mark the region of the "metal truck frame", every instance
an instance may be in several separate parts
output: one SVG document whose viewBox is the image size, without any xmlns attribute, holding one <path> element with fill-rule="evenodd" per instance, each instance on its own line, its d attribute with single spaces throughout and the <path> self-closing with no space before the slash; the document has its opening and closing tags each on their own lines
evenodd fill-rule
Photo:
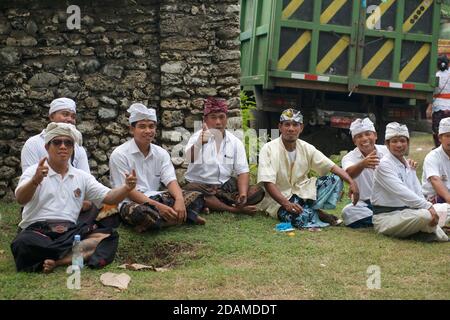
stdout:
<svg viewBox="0 0 450 320">
<path fill-rule="evenodd" d="M 431 100 L 437 82 L 435 77 L 440 21 L 441 0 L 241 0 L 241 89 L 254 92 L 257 106 L 253 125 L 257 128 L 273 128 L 282 109 L 291 105 L 302 109 L 308 124 L 305 132 L 307 141 L 309 136 L 321 138 L 328 130 L 337 137 L 334 143 L 321 144 L 321 139 L 309 138 L 325 149 L 325 153 L 333 153 L 343 147 L 350 148 L 352 144 L 347 130 L 352 120 L 358 117 L 368 116 L 377 124 L 379 142 L 383 141 L 385 123 L 389 121 L 403 122 L 414 128 L 427 127 L 429 123 L 420 121 L 428 104 Z"/>
</svg>

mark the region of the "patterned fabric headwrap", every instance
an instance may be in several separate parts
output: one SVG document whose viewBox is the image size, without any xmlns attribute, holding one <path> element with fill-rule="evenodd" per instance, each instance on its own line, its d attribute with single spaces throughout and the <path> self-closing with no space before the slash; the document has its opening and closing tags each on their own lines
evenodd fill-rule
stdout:
<svg viewBox="0 0 450 320">
<path fill-rule="evenodd" d="M 283 111 L 280 117 L 280 122 L 287 121 L 292 121 L 303 124 L 303 116 L 300 111 L 292 108 L 290 108 Z"/>
<path fill-rule="evenodd" d="M 206 116 L 210 113 L 226 113 L 228 112 L 228 108 L 227 104 L 225 100 L 210 97 L 205 100 L 204 105 L 204 116 Z"/>
</svg>

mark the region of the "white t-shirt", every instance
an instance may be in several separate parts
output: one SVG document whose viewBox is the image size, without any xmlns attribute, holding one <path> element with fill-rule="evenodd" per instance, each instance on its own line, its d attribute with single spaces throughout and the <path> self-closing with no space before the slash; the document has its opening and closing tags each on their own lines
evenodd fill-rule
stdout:
<svg viewBox="0 0 450 320">
<path fill-rule="evenodd" d="M 422 183 L 422 192 L 426 197 L 436 195 L 436 193 L 428 179 L 433 176 L 436 176 L 440 178 L 449 191 L 450 189 L 450 159 L 441 146 L 433 150 L 428 153 L 424 160 L 423 166 Z"/>
<path fill-rule="evenodd" d="M 296 156 L 296 150 L 292 150 L 294 151 L 288 151 L 288 156 L 290 163 L 291 164 L 295 162 Z"/>
<path fill-rule="evenodd" d="M 136 144 L 134 139 L 131 139 L 116 148 L 111 154 L 109 162 L 110 172 L 110 180 L 113 187 L 122 186 L 125 182 L 125 173 L 130 173 L 134 168 L 137 178 L 136 190 L 144 194 L 149 197 L 160 193 L 160 184 L 162 183 L 166 186 L 171 182 L 177 179 L 173 165 L 171 161 L 169 153 L 165 150 L 157 145 L 151 144 L 149 154 L 145 157 Z M 127 197 L 122 203 L 131 202 Z"/>
<path fill-rule="evenodd" d="M 375 169 L 365 168 L 357 177 L 353 179 L 358 186 L 360 193 L 360 200 L 369 200 L 372 192 L 373 181 L 373 177 Z M 345 171 L 350 167 L 362 161 L 365 157 L 358 148 L 351 151 L 342 158 L 342 167 Z M 386 146 L 382 145 L 375 145 L 376 150 L 378 158 L 381 159 L 389 152 Z"/>
<path fill-rule="evenodd" d="M 416 175 L 416 171 L 411 168 L 407 163 L 407 167 L 393 155 L 390 152 L 381 159 L 379 166 L 375 169 L 373 186 L 371 198 L 372 205 L 376 206 L 399 207 L 404 207 L 404 206 L 415 209 L 429 209 L 432 204 L 425 199 L 422 192 L 420 183 Z"/>
<path fill-rule="evenodd" d="M 77 169 L 69 165 L 69 170 L 64 177 L 57 173 L 49 166 L 49 170 L 48 174 L 37 188 L 32 198 L 24 207 L 22 214 L 22 221 L 18 224 L 23 230 L 34 222 L 49 220 L 61 220 L 70 221 L 76 223 L 84 200 L 90 200 L 99 208 L 103 200 L 110 189 L 100 183 L 91 175 L 79 169 Z M 38 164 L 35 164 L 27 169 L 21 176 L 16 190 L 29 181 L 35 174 Z"/>
<path fill-rule="evenodd" d="M 228 130 L 226 130 L 224 139 L 222 140 L 219 149 L 218 153 L 214 136 L 211 136 L 208 142 L 201 147 L 198 158 L 194 162 L 189 164 L 186 174 L 186 180 L 190 182 L 204 183 L 208 184 L 221 185 L 227 182 L 233 174 L 238 175 L 249 172 L 249 168 L 246 155 L 245 148 L 242 142 Z M 190 148 L 197 142 L 202 131 L 200 130 L 193 134 L 186 145 L 185 152 L 190 152 Z"/>
<path fill-rule="evenodd" d="M 35 164 L 38 164 L 41 159 L 49 156 L 45 148 L 44 130 L 41 133 L 31 137 L 26 141 L 22 149 L 21 154 L 21 161 L 22 173 L 29 167 Z M 74 151 L 74 158 L 73 163 L 71 163 L 74 167 L 84 171 L 85 172 L 90 174 L 90 170 L 87 155 L 85 149 L 77 144 L 75 144 Z"/>
<path fill-rule="evenodd" d="M 434 94 L 450 94 L 450 72 L 449 70 L 441 71 L 440 70 L 436 73 L 436 77 L 439 77 L 439 86 L 435 88 L 435 90 Z M 442 110 L 449 110 L 450 108 L 450 99 L 442 98 L 434 98 L 432 106 L 432 111 L 434 112 Z"/>
</svg>

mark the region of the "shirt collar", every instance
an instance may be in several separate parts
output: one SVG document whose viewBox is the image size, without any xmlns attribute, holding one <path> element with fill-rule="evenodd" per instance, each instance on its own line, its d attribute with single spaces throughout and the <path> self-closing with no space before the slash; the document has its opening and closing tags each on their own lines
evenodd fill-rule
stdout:
<svg viewBox="0 0 450 320">
<path fill-rule="evenodd" d="M 224 142 L 230 143 L 231 141 L 231 137 L 229 137 L 233 134 L 231 133 L 227 130 L 225 128 L 224 135 L 224 140 L 223 138 L 222 142 L 226 141 Z M 214 135 L 211 135 L 210 139 L 209 137 L 208 143 L 214 141 L 215 138 Z M 201 135 L 201 129 L 199 132 L 199 135 Z"/>
<path fill-rule="evenodd" d="M 355 150 L 356 156 L 362 159 L 366 158 L 365 157 L 362 153 L 360 149 L 357 147 L 353 150 Z M 375 145 L 374 147 L 378 156 L 379 154 L 380 156 L 381 152 L 379 148 L 378 145 Z"/>
<path fill-rule="evenodd" d="M 71 176 L 75 176 L 75 170 L 74 168 L 70 163 L 69 161 L 69 166 L 68 175 Z"/>
<path fill-rule="evenodd" d="M 231 141 L 231 137 L 232 133 L 227 130 L 225 130 L 224 135 L 224 140 L 228 143 L 232 142 Z"/>
<path fill-rule="evenodd" d="M 49 168 L 48 172 L 48 176 L 51 177 L 57 175 L 59 175 L 59 173 L 58 173 L 52 169 L 52 167 L 47 163 L 48 168 Z M 75 176 L 75 171 L 73 166 L 69 163 L 69 168 L 67 174 L 67 176 L 71 176 L 71 177 Z"/>
<path fill-rule="evenodd" d="M 231 134 L 226 128 L 224 131 L 224 138 L 229 140 L 229 135 Z"/>
<path fill-rule="evenodd" d="M 444 150 L 443 149 L 441 144 L 438 148 L 438 152 L 442 153 L 444 157 L 447 157 L 445 158 L 450 160 L 450 158 Z"/>
<path fill-rule="evenodd" d="M 364 156 L 358 147 L 357 146 L 354 150 L 356 157 L 363 159 L 364 157 Z"/>
<path fill-rule="evenodd" d="M 131 154 L 139 153 L 144 156 L 143 154 L 137 145 L 134 139 L 132 137 L 130 145 L 129 150 Z M 149 157 L 153 155 L 152 150 L 153 150 L 152 145 L 153 144 L 150 144 L 150 147 L 149 154 L 146 156 Z"/>
<path fill-rule="evenodd" d="M 406 162 L 406 166 L 398 159 L 389 151 L 389 155 L 388 156 L 394 161 L 397 166 L 404 168 L 410 168 L 410 167 L 407 161 L 404 162 Z"/>
</svg>

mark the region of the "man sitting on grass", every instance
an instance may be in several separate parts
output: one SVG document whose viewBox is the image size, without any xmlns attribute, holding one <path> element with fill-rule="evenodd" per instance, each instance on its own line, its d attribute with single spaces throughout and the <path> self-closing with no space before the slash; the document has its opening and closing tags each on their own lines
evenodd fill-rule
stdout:
<svg viewBox="0 0 450 320">
<path fill-rule="evenodd" d="M 424 160 L 423 166 L 422 185 L 422 189 L 423 193 L 430 202 L 435 203 L 450 203 L 450 122 L 450 117 L 441 120 L 439 126 L 438 137 L 440 144 L 440 146 L 428 153 Z"/>
<path fill-rule="evenodd" d="M 137 187 L 119 207 L 120 216 L 125 223 L 134 227 L 137 232 L 143 232 L 149 229 L 157 229 L 164 227 L 181 224 L 187 222 L 203 225 L 205 221 L 199 214 L 205 204 L 201 192 L 183 192 L 178 183 L 173 165 L 168 152 L 162 148 L 152 143 L 155 138 L 157 122 L 156 111 L 140 103 L 133 103 L 128 110 L 130 127 L 133 138 L 119 146 L 112 152 L 109 162 L 111 182 L 114 187 L 123 184 L 124 173 L 135 170 L 138 176 Z M 168 191 L 160 191 L 161 182 L 167 187 Z"/>
<path fill-rule="evenodd" d="M 392 122 L 386 126 L 385 143 L 389 151 L 381 160 L 374 174 L 374 180 L 371 198 L 371 202 L 373 206 L 373 222 L 375 231 L 382 234 L 394 237 L 405 238 L 413 235 L 417 236 L 418 232 L 427 233 L 432 236 L 426 240 L 448 241 L 448 238 L 444 231 L 438 225 L 439 217 L 432 203 L 426 200 L 423 195 L 420 183 L 416 175 L 416 171 L 410 166 L 404 156 L 409 151 L 409 133 L 407 127 L 396 122 Z"/>
<path fill-rule="evenodd" d="M 72 167 L 69 163 L 74 150 L 75 143 L 81 146 L 81 135 L 72 124 L 62 123 L 50 123 L 45 130 L 44 139 L 45 146 L 48 156 L 41 159 L 38 164 L 30 166 L 22 175 L 15 193 L 18 203 L 25 206 L 22 213 L 22 220 L 19 225 L 20 231 L 11 244 L 11 249 L 15 260 L 17 271 L 35 272 L 39 271 L 50 272 L 57 266 L 71 264 L 71 250 L 75 235 L 80 234 L 84 249 L 84 259 L 90 267 L 101 267 L 113 261 L 118 244 L 118 234 L 110 228 L 105 228 L 100 224 L 82 222 L 76 223 L 84 200 L 89 200 L 97 203 L 116 204 L 123 200 L 134 187 L 136 178 L 133 174 L 127 175 L 125 184 L 112 190 L 102 185 L 91 175 L 79 169 Z"/>
<path fill-rule="evenodd" d="M 353 197 L 353 205 L 359 201 L 359 193 L 357 185 L 346 172 L 335 164 L 313 146 L 298 138 L 303 130 L 303 117 L 299 110 L 287 109 L 282 112 L 278 126 L 281 133 L 280 137 L 271 141 L 263 146 L 259 156 L 258 183 L 262 182 L 268 194 L 259 206 L 260 209 L 283 222 L 289 222 L 296 228 L 318 228 L 330 225 L 336 225 L 340 223 L 336 217 L 318 209 L 324 208 L 334 208 L 342 190 L 342 183 L 339 177 L 350 184 L 350 193 Z M 311 170 L 322 176 L 330 172 L 335 174 L 319 178 L 308 176 Z"/>
<path fill-rule="evenodd" d="M 429 152 L 425 158 L 423 165 L 422 184 L 422 191 L 427 200 L 434 204 L 437 203 L 445 203 L 450 204 L 450 125 L 450 117 L 441 120 L 439 125 L 438 138 L 440 145 L 439 147 Z M 442 223 L 448 223 L 450 219 L 450 216 L 447 212 L 447 216 Z M 448 230 L 448 227 L 444 228 Z"/>
<path fill-rule="evenodd" d="M 249 186 L 249 169 L 244 144 L 226 128 L 228 107 L 225 101 L 214 98 L 209 98 L 205 101 L 204 110 L 204 118 L 203 129 L 193 134 L 187 144 L 185 151 L 189 163 L 185 178 L 189 182 L 183 189 L 199 191 L 204 194 L 206 207 L 212 210 L 221 211 L 227 211 L 233 213 L 255 214 L 257 209 L 255 205 L 263 199 L 265 193 L 260 186 Z"/>
<path fill-rule="evenodd" d="M 21 154 L 21 161 L 22 173 L 24 173 L 27 168 L 38 163 L 42 158 L 47 157 L 47 151 L 45 145 L 45 129 L 42 132 L 29 138 L 22 147 Z M 49 118 L 50 122 L 61 123 L 67 123 L 76 125 L 76 103 L 72 99 L 63 97 L 55 99 L 50 103 L 49 114 Z M 75 144 L 72 156 L 71 157 L 70 162 L 73 167 L 84 171 L 90 175 L 90 171 L 87 154 L 83 147 Z M 96 217 L 99 211 L 97 207 L 92 205 L 91 201 L 84 201 L 79 217 L 79 222 L 92 222 Z"/>
<path fill-rule="evenodd" d="M 350 130 L 354 144 L 357 145 L 355 149 L 351 151 L 342 158 L 342 167 L 355 181 L 360 191 L 360 199 L 356 205 L 349 204 L 343 208 L 342 213 L 345 225 L 352 228 L 357 228 L 372 227 L 372 207 L 370 202 L 370 198 L 372 191 L 373 178 L 374 170 L 383 156 L 388 153 L 386 146 L 382 145 L 376 145 L 377 135 L 375 128 L 372 122 L 368 117 L 363 119 L 357 119 L 352 122 L 350 126 Z"/>
</svg>

